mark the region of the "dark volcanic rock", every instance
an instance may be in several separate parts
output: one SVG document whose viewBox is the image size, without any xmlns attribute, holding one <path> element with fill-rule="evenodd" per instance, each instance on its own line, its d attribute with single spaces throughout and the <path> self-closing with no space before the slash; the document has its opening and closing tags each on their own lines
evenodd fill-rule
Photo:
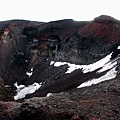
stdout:
<svg viewBox="0 0 120 120">
<path fill-rule="evenodd" d="M 120 72 L 119 67 L 119 52 L 120 52 L 117 48 L 120 44 L 120 21 L 108 16 L 100 16 L 92 21 L 86 22 L 85 21 L 77 22 L 70 19 L 50 22 L 48 23 L 44 23 L 34 22 L 22 20 L 15 20 L 0 22 L 0 75 L 4 80 L 5 85 L 10 86 L 9 90 L 5 88 L 2 82 L 0 80 L 0 100 L 6 100 L 4 101 L 12 100 L 10 91 L 11 91 L 14 96 L 16 93 L 14 85 L 17 81 L 18 85 L 23 84 L 28 86 L 36 82 L 42 85 L 34 94 L 29 94 L 25 97 L 32 99 L 25 100 L 23 99 L 18 102 L 0 102 L 0 119 L 3 120 L 70 120 L 111 120 L 109 119 L 119 120 L 120 116 L 120 101 L 119 94 L 120 96 L 119 77 Z M 97 70 L 83 74 L 82 70 L 76 70 L 70 74 L 65 74 L 68 68 L 67 64 L 59 67 L 55 67 L 49 63 L 52 61 L 63 61 L 72 63 L 77 64 L 83 64 L 85 65 L 93 63 L 103 58 L 112 52 L 111 60 L 113 63 L 117 60 L 118 62 L 116 70 L 118 71 L 117 78 L 88 88 L 78 89 L 77 88 L 80 84 L 86 81 L 94 78 L 98 78 L 106 74 L 107 71 L 97 74 L 96 73 Z M 49 97 L 44 97 L 49 93 L 55 93 Z M 28 76 L 26 72 L 30 73 L 33 72 L 32 76 Z M 36 97 L 35 96 L 40 98 L 32 98 L 30 97 Z M 59 94 L 56 92 L 60 92 Z"/>
<path fill-rule="evenodd" d="M 120 85 L 120 80 L 116 79 L 109 82 L 108 81 L 97 85 L 88 88 L 78 89 L 74 89 L 70 91 L 62 93 L 55 94 L 51 95 L 53 96 L 40 98 L 41 97 L 34 97 L 30 99 L 25 100 L 21 103 L 17 102 L 0 102 L 0 120 L 4 120 L 2 119 L 9 120 L 98 120 L 103 119 L 108 120 L 112 119 L 115 120 L 119 120 L 120 116 L 120 102 L 119 104 L 120 97 L 119 99 L 120 91 L 119 93 L 116 91 L 110 90 L 110 88 L 113 84 L 116 85 Z"/>
<path fill-rule="evenodd" d="M 8 85 L 5 86 L 3 81 L 1 77 L 0 78 L 0 101 L 9 101 L 13 100 L 13 97 L 9 89 L 10 86 Z"/>
<path fill-rule="evenodd" d="M 62 66 L 58 68 L 49 65 L 51 60 L 58 61 L 64 61 L 72 63 L 81 64 L 90 64 L 95 62 L 101 59 L 114 50 L 115 50 L 120 43 L 119 40 L 120 36 L 119 31 L 120 33 L 120 25 L 118 21 L 108 16 L 101 16 L 92 21 L 88 22 L 80 21 L 82 22 L 77 22 L 70 19 L 50 22 L 48 23 L 42 23 L 18 20 L 9 21 L 1 22 L 0 25 L 1 36 L 0 41 L 0 74 L 4 80 L 6 84 L 11 85 L 12 91 L 13 93 L 15 90 L 14 83 L 23 84 L 27 85 L 32 84 L 35 82 L 42 83 L 42 86 L 39 95 L 42 96 L 46 95 L 49 92 L 58 92 L 70 89 L 76 87 L 83 82 L 87 80 L 86 77 L 82 77 L 86 79 L 80 79 L 79 77 L 73 82 L 74 77 L 79 76 L 78 74 L 81 74 L 80 69 L 78 72 L 74 72 L 70 75 L 64 74 L 67 70 L 68 66 Z M 26 72 L 31 72 L 31 68 L 34 68 L 33 76 L 29 77 L 26 74 Z M 60 85 L 65 83 L 64 82 L 67 84 L 63 87 Z M 54 85 L 54 89 L 50 88 Z M 115 55 L 113 53 L 113 58 Z M 38 94 L 36 92 L 36 97 Z M 95 72 L 91 73 L 92 74 Z"/>
</svg>

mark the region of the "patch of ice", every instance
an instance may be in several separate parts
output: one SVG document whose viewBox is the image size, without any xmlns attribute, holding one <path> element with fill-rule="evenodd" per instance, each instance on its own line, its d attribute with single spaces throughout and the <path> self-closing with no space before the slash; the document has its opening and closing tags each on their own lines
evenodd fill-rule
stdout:
<svg viewBox="0 0 120 120">
<path fill-rule="evenodd" d="M 56 62 L 52 61 L 51 60 L 50 65 L 52 65 Z"/>
<path fill-rule="evenodd" d="M 25 60 L 25 62 L 28 62 L 28 60 Z"/>
<path fill-rule="evenodd" d="M 65 74 L 70 73 L 78 69 L 82 69 L 83 73 L 86 73 L 91 72 L 98 69 L 101 69 L 99 70 L 95 73 L 100 73 L 105 71 L 108 70 L 109 70 L 106 74 L 99 78 L 95 78 L 84 83 L 83 83 L 79 86 L 77 87 L 79 88 L 87 86 L 91 86 L 92 84 L 96 84 L 106 80 L 109 80 L 115 78 L 116 76 L 117 71 L 115 71 L 115 70 L 117 63 L 117 59 L 119 58 L 117 58 L 113 60 L 111 60 L 111 57 L 112 53 L 111 53 L 104 58 L 92 64 L 86 65 L 78 65 L 72 64 L 65 62 L 57 62 L 51 61 L 54 65 L 55 67 L 59 67 L 59 66 L 67 64 L 68 65 L 68 69 Z M 119 49 L 120 49 L 119 45 L 118 48 Z"/>
<path fill-rule="evenodd" d="M 26 73 L 30 78 L 32 76 L 33 72 L 33 68 L 31 68 L 31 72 L 26 72 Z"/>
<path fill-rule="evenodd" d="M 56 62 L 55 61 L 54 66 L 57 67 L 61 66 L 69 63 L 66 62 Z"/>
<path fill-rule="evenodd" d="M 108 55 L 104 58 L 94 63 L 84 67 L 83 73 L 91 72 L 97 69 L 102 67 L 107 63 L 109 62 L 111 57 L 112 53 Z"/>
<path fill-rule="evenodd" d="M 18 85 L 17 81 L 15 84 L 14 82 L 14 86 L 18 89 L 16 90 L 19 90 L 25 87 L 25 85 Z"/>
<path fill-rule="evenodd" d="M 112 53 L 108 55 L 104 58 L 92 64 L 86 65 L 79 65 L 71 64 L 67 62 L 59 62 L 51 61 L 50 65 L 54 64 L 55 67 L 57 67 L 67 64 L 69 66 L 67 71 L 66 74 L 69 73 L 70 73 L 78 69 L 82 69 L 83 73 L 86 73 L 91 72 L 99 68 L 101 68 L 110 61 L 110 60 Z M 112 63 L 111 67 L 113 65 Z M 102 69 L 101 71 L 103 71 Z"/>
<path fill-rule="evenodd" d="M 48 93 L 47 96 L 48 97 L 54 95 L 52 93 Z"/>
<path fill-rule="evenodd" d="M 16 88 L 17 86 L 17 91 L 16 89 L 17 93 L 14 97 L 15 101 L 16 100 L 23 98 L 28 94 L 29 94 L 33 93 L 37 90 L 42 86 L 40 82 L 40 84 L 38 83 L 34 83 L 31 85 L 25 87 L 25 85 L 19 85 L 18 87 L 17 83 L 13 84 L 15 85 Z"/>
<path fill-rule="evenodd" d="M 68 69 L 66 73 L 64 74 L 70 73 L 78 69 L 83 69 L 84 67 L 84 65 L 77 65 L 68 63 L 69 68 Z"/>
<path fill-rule="evenodd" d="M 120 47 L 119 45 L 117 49 L 120 49 Z"/>
<path fill-rule="evenodd" d="M 79 86 L 76 88 L 80 88 L 93 85 L 93 84 L 97 84 L 103 81 L 109 80 L 115 78 L 117 73 L 117 71 L 115 71 L 116 67 L 114 67 L 114 68 L 107 72 L 106 74 L 99 78 L 95 78 L 93 79 L 83 83 Z"/>
<path fill-rule="evenodd" d="M 117 61 L 113 62 L 109 62 L 106 64 L 98 71 L 96 72 L 99 73 L 104 72 L 104 71 L 112 69 L 113 67 L 117 65 Z"/>
</svg>

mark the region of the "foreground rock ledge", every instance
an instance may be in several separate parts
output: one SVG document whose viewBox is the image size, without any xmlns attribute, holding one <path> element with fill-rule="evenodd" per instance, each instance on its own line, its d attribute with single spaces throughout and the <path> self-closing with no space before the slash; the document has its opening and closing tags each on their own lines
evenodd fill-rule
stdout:
<svg viewBox="0 0 120 120">
<path fill-rule="evenodd" d="M 119 79 L 114 79 L 116 80 L 107 81 L 97 85 L 92 86 L 88 88 L 78 89 L 74 89 L 70 91 L 62 93 L 54 94 L 48 97 L 42 97 L 44 98 L 38 97 L 34 97 L 30 99 L 27 99 L 21 102 L 14 102 L 16 101 L 10 102 L 5 102 L 1 101 L 0 104 L 0 120 L 111 120 L 119 120 L 120 116 L 120 83 Z"/>
</svg>

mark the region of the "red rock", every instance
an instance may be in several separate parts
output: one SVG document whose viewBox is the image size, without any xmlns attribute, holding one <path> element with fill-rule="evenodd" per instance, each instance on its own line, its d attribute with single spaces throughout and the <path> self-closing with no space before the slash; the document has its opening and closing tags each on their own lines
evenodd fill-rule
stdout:
<svg viewBox="0 0 120 120">
<path fill-rule="evenodd" d="M 100 17 L 93 19 L 95 20 L 87 24 L 81 29 L 78 31 L 79 34 L 85 37 L 90 38 L 104 39 L 108 41 L 108 43 L 114 43 L 120 41 L 120 33 L 119 35 L 120 31 L 120 23 L 118 23 L 118 21 L 113 18 L 106 16 L 108 17 L 104 16 L 100 16 Z"/>
</svg>

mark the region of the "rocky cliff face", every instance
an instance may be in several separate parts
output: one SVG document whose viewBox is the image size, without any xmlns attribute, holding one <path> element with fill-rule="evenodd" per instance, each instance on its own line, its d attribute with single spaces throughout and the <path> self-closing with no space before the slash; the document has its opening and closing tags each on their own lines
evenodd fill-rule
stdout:
<svg viewBox="0 0 120 120">
<path fill-rule="evenodd" d="M 100 91 L 101 97 L 106 91 L 102 91 L 100 86 L 96 89 L 91 88 L 90 92 L 86 92 L 85 99 L 82 95 L 80 98 L 76 97 L 74 101 L 75 93 L 76 91 L 78 96 L 81 95 L 82 91 L 78 89 L 80 84 L 89 80 L 102 81 L 112 79 L 117 81 L 118 82 L 106 87 L 111 89 L 110 95 L 107 89 L 107 98 L 105 102 L 106 106 L 108 100 L 110 104 L 113 99 L 109 99 L 114 90 L 116 95 L 115 98 L 119 100 L 117 95 L 119 94 L 119 59 L 120 47 L 119 49 L 120 41 L 120 21 L 116 20 L 111 17 L 103 15 L 94 19 L 95 20 L 89 22 L 85 21 L 77 22 L 70 19 L 63 20 L 46 23 L 34 22 L 22 20 L 15 20 L 0 22 L 0 75 L 3 79 L 5 84 L 10 87 L 12 94 L 16 100 L 21 99 L 35 97 L 45 97 L 49 93 L 56 93 L 69 91 L 74 90 L 71 92 L 65 94 L 69 94 L 64 99 L 69 103 L 69 98 L 72 103 L 75 102 L 72 106 L 76 109 L 78 101 L 77 100 L 87 99 L 91 93 L 93 95 L 89 102 L 83 101 L 83 104 L 85 104 L 87 109 L 87 105 L 92 102 L 98 105 L 99 101 L 96 102 L 95 93 L 94 91 Z M 39 100 L 33 105 L 27 102 L 19 103 L 14 102 L 12 103 L 0 103 L 2 107 L 9 105 L 3 109 L 6 109 L 0 115 L 3 116 L 3 119 L 12 119 L 11 114 L 18 120 L 24 119 L 29 119 L 33 116 L 38 116 L 34 119 L 39 119 L 68 119 L 74 120 L 74 111 L 79 120 L 96 119 L 103 118 L 98 115 L 94 114 L 92 119 L 88 114 L 90 114 L 81 108 L 79 112 L 75 112 L 71 107 L 72 113 L 67 110 L 67 113 L 63 114 L 66 105 L 60 102 L 60 106 L 64 106 L 60 110 L 59 106 L 54 109 L 54 105 L 51 104 L 56 104 L 55 99 L 60 98 L 55 95 L 55 98 L 50 98 L 51 102 L 49 107 L 49 103 L 44 102 L 46 105 L 44 106 L 43 101 L 37 108 L 35 107 Z M 8 114 L 11 110 L 10 107 L 14 108 L 14 113 L 9 114 L 8 116 L 4 116 L 4 112 L 8 109 Z M 118 116 L 114 119 L 119 119 L 119 109 L 115 108 L 115 112 L 117 109 L 117 113 L 110 113 L 114 116 Z M 81 113 L 85 115 L 80 115 L 81 110 L 85 112 Z M 97 105 L 95 109 L 100 108 Z M 13 107 L 14 103 L 17 107 Z M 53 107 L 52 111 L 51 111 L 50 107 Z M 106 112 L 105 116 L 109 115 Z M 47 117 L 43 118 L 44 114 Z M 65 95 L 59 96 L 61 98 Z M 107 111 L 111 109 L 104 109 Z M 69 95 L 73 93 L 73 96 Z M 64 117 L 58 117 L 63 115 Z M 119 106 L 119 102 L 117 105 Z"/>
</svg>

